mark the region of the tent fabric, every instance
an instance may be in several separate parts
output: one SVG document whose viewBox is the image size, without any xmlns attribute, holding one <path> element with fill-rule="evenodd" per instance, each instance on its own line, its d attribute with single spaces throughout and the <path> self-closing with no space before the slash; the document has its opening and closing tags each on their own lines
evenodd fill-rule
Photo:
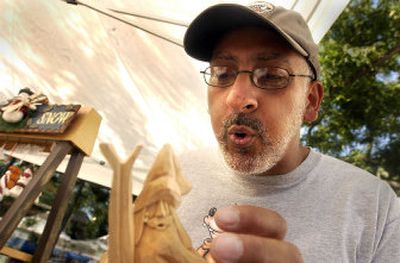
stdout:
<svg viewBox="0 0 400 263">
<path fill-rule="evenodd" d="M 139 192 L 147 170 L 150 166 L 157 151 L 166 143 L 170 143 L 178 154 L 186 150 L 205 145 L 215 143 L 209 122 L 206 104 L 206 87 L 199 73 L 206 65 L 189 58 L 180 46 L 166 41 L 144 31 L 100 13 L 86 6 L 69 4 L 61 0 L 37 0 L 33 1 L 15 0 L 3 0 L 0 4 L 0 100 L 4 100 L 17 94 L 19 89 L 26 87 L 42 92 L 48 96 L 51 103 L 58 104 L 77 103 L 94 107 L 103 118 L 96 146 L 92 158 L 85 161 L 78 177 L 110 187 L 112 171 L 106 166 L 100 165 L 100 161 L 104 160 L 97 146 L 99 142 L 113 143 L 121 156 L 125 156 L 137 144 L 143 144 L 144 148 L 134 168 L 134 193 Z M 201 11 L 212 4 L 228 1 L 189 1 L 175 0 L 163 1 L 111 0 L 97 1 L 81 0 L 81 2 L 113 15 L 132 24 L 181 43 L 186 27 L 151 20 L 111 11 L 115 10 L 173 21 L 186 25 Z M 348 0 L 329 1 L 325 0 L 270 1 L 301 12 L 310 25 L 315 40 L 319 41 L 336 19 L 347 4 Z M 24 153 L 23 156 L 39 163 L 35 157 Z M 249 1 L 229 1 L 245 4 Z"/>
</svg>

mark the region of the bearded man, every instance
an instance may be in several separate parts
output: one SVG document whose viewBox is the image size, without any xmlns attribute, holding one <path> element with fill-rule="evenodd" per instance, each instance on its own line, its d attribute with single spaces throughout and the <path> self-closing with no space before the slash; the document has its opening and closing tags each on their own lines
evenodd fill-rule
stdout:
<svg viewBox="0 0 400 263">
<path fill-rule="evenodd" d="M 208 87 L 208 106 L 212 127 L 220 147 L 221 153 L 208 149 L 186 154 L 181 158 L 185 175 L 193 184 L 193 188 L 179 210 L 182 221 L 197 247 L 201 246 L 203 240 L 209 237 L 208 228 L 202 225 L 202 220 L 212 206 L 218 208 L 214 218 L 219 229 L 223 231 L 213 239 L 209 251 L 216 262 L 316 262 L 400 262 L 400 202 L 387 184 L 369 173 L 351 165 L 320 153 L 300 143 L 300 130 L 303 122 L 310 123 L 316 120 L 323 96 L 317 46 L 304 19 L 296 12 L 261 1 L 247 7 L 234 4 L 222 4 L 210 7 L 197 16 L 187 30 L 184 41 L 185 50 L 190 56 L 209 63 L 209 67 L 201 72 Z"/>
</svg>

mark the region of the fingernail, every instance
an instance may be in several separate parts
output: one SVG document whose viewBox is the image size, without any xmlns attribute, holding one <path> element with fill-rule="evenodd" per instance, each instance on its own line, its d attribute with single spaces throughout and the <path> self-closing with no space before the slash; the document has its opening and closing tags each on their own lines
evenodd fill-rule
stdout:
<svg viewBox="0 0 400 263">
<path fill-rule="evenodd" d="M 227 227 L 231 229 L 232 228 L 239 224 L 240 216 L 239 217 L 239 212 L 236 208 L 232 207 L 228 207 L 224 208 L 221 208 L 223 209 L 217 211 L 216 218 L 217 223 L 225 228 Z"/>
<path fill-rule="evenodd" d="M 227 233 L 224 233 L 219 236 L 213 240 L 213 244 L 211 252 L 214 258 L 218 260 L 218 262 L 229 262 L 231 263 L 236 262 L 240 259 L 243 254 L 243 244 L 241 240 L 235 235 Z"/>
</svg>

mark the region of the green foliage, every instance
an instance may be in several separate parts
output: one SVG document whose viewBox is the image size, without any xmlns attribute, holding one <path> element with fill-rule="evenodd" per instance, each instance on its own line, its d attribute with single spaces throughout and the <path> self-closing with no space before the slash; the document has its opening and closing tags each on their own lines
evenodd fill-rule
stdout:
<svg viewBox="0 0 400 263">
<path fill-rule="evenodd" d="M 56 194 L 61 183 L 61 176 L 57 171 L 51 178 L 49 183 L 47 184 L 46 185 L 44 190 L 40 196 L 39 198 L 39 202 L 46 205 L 51 206 L 52 206 L 55 199 Z"/>
<path fill-rule="evenodd" d="M 29 227 L 34 226 L 37 222 L 37 220 L 33 218 L 27 218 L 26 220 L 25 218 L 24 225 L 25 227 Z"/>
<path fill-rule="evenodd" d="M 400 0 L 353 0 L 344 11 L 324 38 L 320 44 L 320 53 L 323 81 L 325 88 L 325 97 L 322 105 L 320 119 L 308 127 L 307 134 L 303 139 L 310 145 L 330 154 L 351 162 L 375 174 L 382 170 L 387 172 L 387 180 L 400 180 L 400 169 L 398 163 L 400 151 L 400 84 L 399 80 L 400 68 Z"/>
<path fill-rule="evenodd" d="M 20 121 L 16 123 L 9 123 L 3 120 L 3 119 L 1 116 L 2 112 L 0 110 L 0 131 L 11 132 L 18 129 L 21 129 L 26 126 L 27 123 L 30 117 L 32 117 L 33 113 L 33 111 L 28 111 L 25 117 Z"/>
<path fill-rule="evenodd" d="M 2 216 L 6 213 L 8 209 L 12 204 L 14 200 L 15 199 L 9 196 L 4 196 L 2 200 L 1 202 L 0 200 L 0 216 Z"/>
<path fill-rule="evenodd" d="M 71 216 L 65 230 L 68 235 L 73 239 L 92 239 L 108 234 L 108 214 L 109 194 L 109 190 L 103 187 L 81 181 L 79 181 L 78 185 L 75 189 L 75 196 L 72 207 Z"/>
</svg>

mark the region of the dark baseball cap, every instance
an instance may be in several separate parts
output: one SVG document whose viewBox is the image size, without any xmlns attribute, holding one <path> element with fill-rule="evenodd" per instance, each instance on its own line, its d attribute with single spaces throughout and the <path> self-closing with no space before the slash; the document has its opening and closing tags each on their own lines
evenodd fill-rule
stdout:
<svg viewBox="0 0 400 263">
<path fill-rule="evenodd" d="M 279 6 L 275 6 L 265 1 L 257 1 L 247 6 L 236 4 L 220 4 L 209 7 L 197 16 L 188 27 L 184 39 L 184 48 L 188 55 L 196 59 L 203 61 L 210 61 L 215 47 L 221 37 L 228 32 L 241 27 L 247 27 L 251 26 L 268 28 L 273 30 L 280 34 L 284 40 L 307 60 L 313 71 L 316 80 L 320 78 L 320 68 L 318 58 L 318 46 L 314 41 L 306 22 L 299 13 Z"/>
</svg>

